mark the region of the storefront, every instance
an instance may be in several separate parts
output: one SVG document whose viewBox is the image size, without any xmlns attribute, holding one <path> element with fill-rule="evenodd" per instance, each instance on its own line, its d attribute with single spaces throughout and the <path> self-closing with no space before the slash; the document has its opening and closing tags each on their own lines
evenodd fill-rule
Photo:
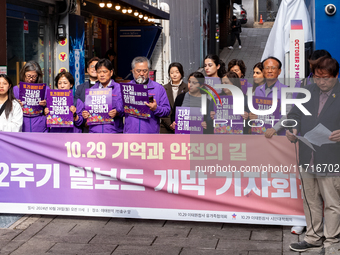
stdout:
<svg viewBox="0 0 340 255">
<path fill-rule="evenodd" d="M 53 87 L 53 79 L 57 73 L 64 69 L 71 72 L 75 78 L 76 86 L 84 82 L 87 60 L 95 56 L 103 58 L 108 49 L 113 49 L 117 54 L 113 62 L 117 75 L 124 78 L 130 70 L 126 63 L 130 62 L 137 54 L 150 57 L 160 34 L 159 19 L 169 19 L 169 14 L 153 6 L 138 0 L 118 0 L 114 2 L 108 1 L 103 2 L 98 0 L 65 0 L 61 1 L 55 0 L 26 1 L 18 0 L 6 0 L 6 21 L 1 29 L 7 33 L 7 51 L 1 54 L 7 61 L 0 64 L 0 71 L 4 70 L 11 78 L 15 84 L 19 84 L 19 71 L 28 60 L 35 60 L 40 64 L 44 75 L 44 82 Z M 137 36 L 131 36 L 121 35 L 119 31 L 125 28 L 133 27 L 142 32 Z M 133 52 L 125 47 L 132 44 L 138 50 Z M 60 29 L 65 31 L 65 37 L 58 35 Z M 156 31 L 150 38 L 150 30 Z M 123 38 L 119 44 L 119 38 Z M 104 7 L 99 6 L 104 3 Z"/>
<path fill-rule="evenodd" d="M 36 4 L 29 3 L 21 1 L 7 1 L 6 8 L 6 19 L 7 41 L 7 73 L 15 84 L 19 84 L 19 71 L 27 61 L 34 60 L 40 64 L 44 75 L 44 83 L 51 84 L 53 79 L 51 71 L 53 69 L 52 54 L 54 39 L 53 35 L 54 33 L 54 23 L 53 16 L 54 8 L 47 4 L 36 1 Z"/>
</svg>

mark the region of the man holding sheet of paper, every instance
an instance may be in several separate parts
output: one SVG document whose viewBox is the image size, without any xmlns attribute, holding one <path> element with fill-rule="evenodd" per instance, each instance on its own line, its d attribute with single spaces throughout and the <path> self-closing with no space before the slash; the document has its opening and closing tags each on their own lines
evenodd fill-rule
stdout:
<svg viewBox="0 0 340 255">
<path fill-rule="evenodd" d="M 301 252 L 324 246 L 326 248 L 340 241 L 340 129 L 340 84 L 338 79 L 339 65 L 335 59 L 328 57 L 323 57 L 310 62 L 315 83 L 306 87 L 311 93 L 311 99 L 303 105 L 312 115 L 307 116 L 300 111 L 298 107 L 294 106 L 288 115 L 288 119 L 293 119 L 297 121 L 297 125 L 293 130 L 293 134 L 287 130 L 286 134 L 287 138 L 294 143 L 297 139 L 298 133 L 312 143 L 315 151 L 300 140 L 299 145 L 299 163 L 302 180 L 304 200 L 304 209 L 307 225 L 307 229 L 304 241 L 297 243 L 291 243 L 290 248 L 295 251 Z M 321 139 L 320 131 L 323 136 L 328 133 L 327 139 Z M 299 93 L 298 98 L 305 97 Z"/>
</svg>

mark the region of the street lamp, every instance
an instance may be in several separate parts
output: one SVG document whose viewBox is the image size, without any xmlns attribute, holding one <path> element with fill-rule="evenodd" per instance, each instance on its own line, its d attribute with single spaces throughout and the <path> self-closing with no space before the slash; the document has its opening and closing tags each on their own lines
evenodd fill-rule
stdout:
<svg viewBox="0 0 340 255">
<path fill-rule="evenodd" d="M 122 10 L 122 11 L 125 15 L 127 13 L 127 9 L 124 7 Z"/>
<path fill-rule="evenodd" d="M 107 4 L 107 7 L 110 8 L 111 8 L 113 4 L 112 3 L 110 0 Z"/>
<path fill-rule="evenodd" d="M 136 10 L 134 13 L 134 17 L 135 15 L 137 17 L 139 14 L 138 10 L 137 12 Z"/>
<path fill-rule="evenodd" d="M 118 12 L 121 8 L 121 7 L 118 3 L 115 7 L 115 8 Z"/>
<path fill-rule="evenodd" d="M 103 8 L 105 7 L 105 3 L 103 1 L 99 3 L 99 5 L 102 9 Z"/>
</svg>

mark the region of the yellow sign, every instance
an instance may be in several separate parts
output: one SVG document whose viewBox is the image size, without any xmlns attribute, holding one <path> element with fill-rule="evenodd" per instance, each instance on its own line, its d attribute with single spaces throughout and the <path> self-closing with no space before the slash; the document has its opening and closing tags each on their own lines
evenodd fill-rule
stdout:
<svg viewBox="0 0 340 255">
<path fill-rule="evenodd" d="M 60 46 L 66 46 L 67 44 L 67 38 L 65 38 L 65 39 L 58 42 Z"/>
<path fill-rule="evenodd" d="M 67 72 L 68 70 L 64 67 L 63 67 L 59 69 L 59 73 L 63 71 Z"/>
<path fill-rule="evenodd" d="M 61 52 L 60 54 L 59 52 L 59 59 L 61 62 L 65 62 L 67 59 L 67 54 L 65 52 Z"/>
</svg>

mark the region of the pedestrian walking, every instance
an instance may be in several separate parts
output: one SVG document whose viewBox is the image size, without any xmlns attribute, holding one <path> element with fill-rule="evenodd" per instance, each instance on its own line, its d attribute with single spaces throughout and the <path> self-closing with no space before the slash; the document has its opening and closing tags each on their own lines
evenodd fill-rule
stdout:
<svg viewBox="0 0 340 255">
<path fill-rule="evenodd" d="M 235 43 L 236 39 L 238 40 L 239 48 L 240 49 L 242 48 L 241 43 L 240 37 L 241 29 L 241 25 L 240 21 L 235 17 L 237 16 L 232 16 L 231 29 L 232 33 L 232 45 L 228 47 L 231 51 L 232 50 Z"/>
</svg>

